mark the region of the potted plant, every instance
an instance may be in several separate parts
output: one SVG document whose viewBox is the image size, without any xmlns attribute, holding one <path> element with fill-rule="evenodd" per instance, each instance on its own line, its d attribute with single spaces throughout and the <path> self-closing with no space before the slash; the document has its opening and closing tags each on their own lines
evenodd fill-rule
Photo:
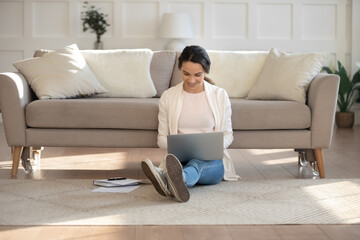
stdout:
<svg viewBox="0 0 360 240">
<path fill-rule="evenodd" d="M 85 1 L 83 7 L 87 10 L 82 12 L 81 13 L 81 19 L 83 22 L 82 27 L 83 25 L 83 32 L 85 32 L 89 29 L 91 29 L 91 33 L 92 32 L 96 33 L 97 39 L 95 43 L 95 49 L 103 49 L 103 44 L 101 41 L 101 36 L 108 30 L 106 29 L 109 25 L 106 19 L 108 15 L 99 12 L 100 9 L 95 9 L 95 6 L 91 5 L 89 5 L 89 2 Z"/>
<path fill-rule="evenodd" d="M 341 128 L 352 128 L 354 123 L 354 112 L 350 111 L 350 110 L 356 99 L 354 96 L 354 94 L 360 82 L 360 69 L 356 72 L 351 81 L 343 65 L 338 60 L 338 70 L 331 69 L 330 67 L 323 67 L 323 70 L 330 74 L 337 74 L 340 78 L 340 83 L 337 103 L 339 110 L 336 114 L 335 119 L 337 126 Z"/>
</svg>

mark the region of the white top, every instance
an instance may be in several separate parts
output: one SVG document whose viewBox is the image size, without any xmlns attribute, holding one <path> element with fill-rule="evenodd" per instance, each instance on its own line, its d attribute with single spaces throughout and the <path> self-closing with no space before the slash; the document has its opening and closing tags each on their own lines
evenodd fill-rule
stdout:
<svg viewBox="0 0 360 240">
<path fill-rule="evenodd" d="M 205 94 L 214 118 L 215 124 L 215 132 L 224 132 L 224 155 L 223 162 L 225 171 L 224 176 L 225 180 L 236 180 L 240 178 L 236 174 L 234 166 L 229 154 L 226 148 L 233 142 L 233 134 L 231 118 L 231 104 L 228 95 L 224 89 L 210 84 L 204 81 Z M 177 85 L 166 90 L 162 95 L 159 101 L 159 113 L 158 118 L 159 122 L 158 131 L 158 146 L 162 149 L 167 149 L 167 135 L 172 134 L 178 134 L 178 122 L 181 110 L 182 110 L 183 96 L 183 81 Z M 164 161 L 162 161 L 159 167 L 164 167 Z"/>
<path fill-rule="evenodd" d="M 212 132 L 214 131 L 215 123 L 214 117 L 211 110 L 208 102 L 206 98 L 205 91 L 198 93 L 189 93 L 185 91 L 183 93 L 183 99 L 182 110 L 181 110 L 178 122 L 178 134 L 201 133 Z"/>
</svg>

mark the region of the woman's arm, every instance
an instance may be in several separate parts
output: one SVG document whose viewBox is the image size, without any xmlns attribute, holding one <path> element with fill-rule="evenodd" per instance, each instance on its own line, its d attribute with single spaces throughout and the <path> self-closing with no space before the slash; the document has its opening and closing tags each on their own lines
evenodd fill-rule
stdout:
<svg viewBox="0 0 360 240">
<path fill-rule="evenodd" d="M 163 94 L 160 99 L 159 102 L 159 110 L 158 119 L 159 123 L 158 130 L 158 146 L 162 149 L 167 149 L 167 135 L 169 134 L 168 119 L 168 106 L 167 101 L 166 94 Z"/>
<path fill-rule="evenodd" d="M 233 133 L 231 117 L 232 113 L 230 100 L 226 91 L 223 92 L 225 92 L 223 101 L 224 115 L 225 115 L 224 118 L 224 147 L 225 149 L 229 147 L 229 146 L 233 141 Z"/>
</svg>

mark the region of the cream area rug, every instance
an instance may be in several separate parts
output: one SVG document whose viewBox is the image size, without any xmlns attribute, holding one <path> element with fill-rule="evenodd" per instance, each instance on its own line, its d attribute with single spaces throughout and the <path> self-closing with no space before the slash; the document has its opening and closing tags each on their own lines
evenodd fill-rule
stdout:
<svg viewBox="0 0 360 240">
<path fill-rule="evenodd" d="M 197 186 L 190 189 L 191 197 L 187 203 L 179 203 L 170 198 L 160 196 L 150 184 L 145 184 L 131 193 L 122 194 L 118 193 L 95 193 L 91 191 L 97 187 L 92 185 L 92 180 L 19 180 L 9 179 L 0 181 L 0 225 L 182 225 L 199 224 L 203 225 L 220 224 L 343 224 L 360 223 L 360 179 L 329 179 L 303 180 L 299 179 L 281 180 L 222 182 L 218 185 L 208 186 Z"/>
</svg>

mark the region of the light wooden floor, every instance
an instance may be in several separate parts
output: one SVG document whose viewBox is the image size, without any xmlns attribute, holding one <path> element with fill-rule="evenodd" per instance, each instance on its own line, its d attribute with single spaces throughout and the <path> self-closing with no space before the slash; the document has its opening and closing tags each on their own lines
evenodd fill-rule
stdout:
<svg viewBox="0 0 360 240">
<path fill-rule="evenodd" d="M 0 226 L 0 239 L 115 239 L 227 239 L 345 239 L 360 239 L 360 225 L 269 225 L 259 226 L 223 225 L 215 226 L 82 226 Z M 34 179 L 67 178 L 76 179 L 83 178 L 90 179 L 105 178 L 113 176 L 122 176 L 141 179 L 145 178 L 141 171 L 139 163 L 143 157 L 148 157 L 158 164 L 166 153 L 158 149 L 111 149 L 89 148 L 45 148 L 42 154 L 41 164 L 34 166 L 33 174 L 26 174 L 20 167 L 17 179 Z M 230 153 L 236 166 L 237 172 L 243 179 L 251 180 L 272 179 L 314 178 L 309 167 L 299 168 L 297 164 L 297 154 L 292 149 L 246 150 L 231 149 Z M 335 129 L 331 148 L 324 151 L 326 178 L 360 178 L 360 124 L 351 129 Z M 2 126 L 0 122 L 0 179 L 10 178 L 11 160 L 11 152 L 6 143 Z"/>
</svg>

